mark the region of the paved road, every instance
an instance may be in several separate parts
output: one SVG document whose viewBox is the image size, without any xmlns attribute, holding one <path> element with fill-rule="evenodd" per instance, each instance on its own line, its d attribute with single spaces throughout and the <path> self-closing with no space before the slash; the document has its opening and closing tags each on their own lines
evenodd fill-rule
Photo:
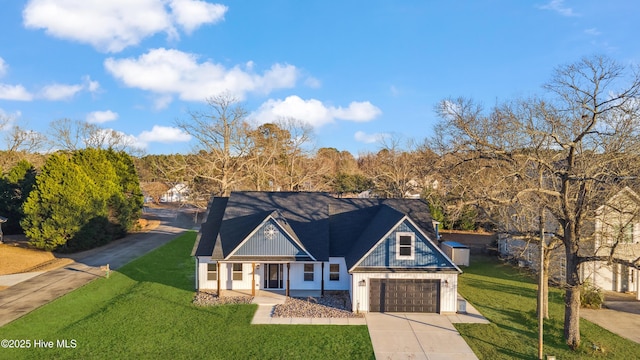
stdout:
<svg viewBox="0 0 640 360">
<path fill-rule="evenodd" d="M 100 276 L 104 276 L 104 272 L 100 271 L 100 267 L 108 263 L 111 269 L 116 269 L 136 258 L 166 243 L 193 226 L 189 219 L 181 216 L 176 216 L 175 212 L 160 211 L 154 212 L 146 215 L 156 216 L 163 223 L 157 228 L 147 233 L 134 234 L 99 248 L 70 256 L 76 262 L 63 268 L 46 272 L 10 287 L 0 292 L 0 327 L 65 294 L 95 279 Z"/>
</svg>

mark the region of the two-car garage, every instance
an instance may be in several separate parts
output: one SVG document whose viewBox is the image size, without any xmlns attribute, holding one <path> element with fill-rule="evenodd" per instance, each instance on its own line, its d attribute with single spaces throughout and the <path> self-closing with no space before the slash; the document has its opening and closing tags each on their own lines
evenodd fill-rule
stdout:
<svg viewBox="0 0 640 360">
<path fill-rule="evenodd" d="M 369 295 L 369 312 L 407 312 L 440 313 L 440 279 L 388 279 L 370 278 Z"/>
</svg>

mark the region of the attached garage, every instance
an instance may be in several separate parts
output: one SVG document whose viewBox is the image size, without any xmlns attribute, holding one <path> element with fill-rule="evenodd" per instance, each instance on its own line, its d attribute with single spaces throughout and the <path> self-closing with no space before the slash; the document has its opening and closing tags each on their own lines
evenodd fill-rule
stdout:
<svg viewBox="0 0 640 360">
<path fill-rule="evenodd" d="M 440 279 L 387 279 L 370 278 L 369 295 L 369 311 L 374 312 L 409 312 L 440 313 Z"/>
</svg>

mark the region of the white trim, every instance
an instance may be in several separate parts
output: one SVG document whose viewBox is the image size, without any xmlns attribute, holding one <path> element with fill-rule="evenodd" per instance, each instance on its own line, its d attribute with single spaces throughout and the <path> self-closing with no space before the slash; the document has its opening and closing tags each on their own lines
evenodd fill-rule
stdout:
<svg viewBox="0 0 640 360">
<path fill-rule="evenodd" d="M 414 232 L 396 232 L 396 260 L 415 260 L 415 237 L 416 237 Z M 400 245 L 400 237 L 404 237 L 409 236 L 411 239 L 410 247 L 411 253 L 410 255 L 401 255 L 400 252 L 401 247 L 406 247 L 406 245 Z"/>
<path fill-rule="evenodd" d="M 405 214 L 393 227 L 391 227 L 389 231 L 383 236 L 377 242 L 355 263 L 353 267 L 348 270 L 350 273 L 367 257 L 393 232 L 405 219 L 409 219 L 408 218 Z"/>
<path fill-rule="evenodd" d="M 355 268 L 383 241 L 400 225 L 406 218 L 409 222 L 417 231 L 421 235 L 441 254 L 447 259 L 448 259 L 450 264 L 460 273 L 463 273 L 463 271 L 436 245 L 433 242 L 406 214 L 393 228 L 388 232 L 363 256 L 347 271 L 351 274 Z"/>
<path fill-rule="evenodd" d="M 265 223 L 269 221 L 269 219 L 273 220 L 277 227 L 285 234 L 307 254 L 313 261 L 317 261 L 297 239 L 286 231 L 271 214 L 270 214 L 243 239 L 228 256 L 223 259 L 227 260 L 237 252 L 257 231 L 263 227 Z M 264 255 L 255 255 L 259 257 L 262 256 L 269 257 Z M 276 254 L 272 256 L 277 256 Z"/>
</svg>

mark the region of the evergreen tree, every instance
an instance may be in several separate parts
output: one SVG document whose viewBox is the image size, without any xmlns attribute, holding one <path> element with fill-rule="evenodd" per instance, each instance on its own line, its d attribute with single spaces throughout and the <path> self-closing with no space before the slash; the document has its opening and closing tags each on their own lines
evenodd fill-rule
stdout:
<svg viewBox="0 0 640 360">
<path fill-rule="evenodd" d="M 64 154 L 52 154 L 47 160 L 40 175 L 36 179 L 36 185 L 23 206 L 25 217 L 20 221 L 25 233 L 35 247 L 47 250 L 53 250 L 65 245 L 78 233 L 88 220 L 98 216 L 106 216 L 106 207 L 99 194 L 99 189 L 79 165 L 75 164 Z"/>
<path fill-rule="evenodd" d="M 3 231 L 8 234 L 14 234 L 21 233 L 20 222 L 24 215 L 22 207 L 32 189 L 35 184 L 36 173 L 32 164 L 25 160 L 21 160 L 0 179 L 0 215 L 8 218 L 7 224 L 3 224 Z"/>
</svg>

